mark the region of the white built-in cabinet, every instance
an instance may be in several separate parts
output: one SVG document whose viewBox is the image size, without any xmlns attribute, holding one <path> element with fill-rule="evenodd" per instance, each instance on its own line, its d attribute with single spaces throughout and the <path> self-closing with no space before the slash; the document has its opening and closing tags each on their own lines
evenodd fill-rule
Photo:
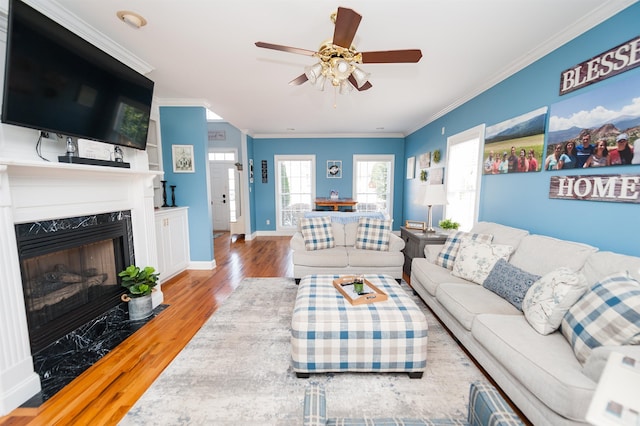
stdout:
<svg viewBox="0 0 640 426">
<path fill-rule="evenodd" d="M 189 249 L 188 207 L 171 207 L 169 208 L 161 208 L 155 210 L 155 216 L 156 236 L 158 252 L 158 270 L 160 273 L 160 282 L 163 282 L 188 268 L 190 256 Z"/>
</svg>

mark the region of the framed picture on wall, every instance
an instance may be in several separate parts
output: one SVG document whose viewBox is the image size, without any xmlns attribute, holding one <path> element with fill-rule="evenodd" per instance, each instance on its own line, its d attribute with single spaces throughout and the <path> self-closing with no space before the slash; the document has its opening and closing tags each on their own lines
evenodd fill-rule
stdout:
<svg viewBox="0 0 640 426">
<path fill-rule="evenodd" d="M 172 151 L 173 173 L 195 173 L 194 158 L 194 152 L 193 145 L 172 145 Z"/>
<path fill-rule="evenodd" d="M 416 160 L 414 156 L 407 158 L 406 173 L 406 179 L 414 179 L 415 177 L 415 160 Z"/>
<path fill-rule="evenodd" d="M 340 160 L 331 160 L 327 161 L 327 178 L 342 178 L 342 161 Z"/>
</svg>

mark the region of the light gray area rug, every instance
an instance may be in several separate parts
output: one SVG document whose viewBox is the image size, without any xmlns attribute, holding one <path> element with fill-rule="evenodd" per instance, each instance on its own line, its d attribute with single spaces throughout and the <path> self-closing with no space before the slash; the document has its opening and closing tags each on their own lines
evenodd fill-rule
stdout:
<svg viewBox="0 0 640 426">
<path fill-rule="evenodd" d="M 469 384 L 485 377 L 447 333 L 420 299 L 413 296 L 426 315 L 429 327 L 427 369 L 421 379 L 410 379 L 406 373 L 346 373 L 312 374 L 310 379 L 297 379 L 290 365 L 290 323 L 297 290 L 293 278 L 250 278 L 243 281 L 139 400 L 121 422 L 123 426 L 134 425 L 297 425 L 302 423 L 304 389 L 310 383 L 323 383 L 327 391 L 328 415 L 334 416 L 466 418 Z M 413 291 L 403 281 L 402 286 L 411 295 Z"/>
</svg>

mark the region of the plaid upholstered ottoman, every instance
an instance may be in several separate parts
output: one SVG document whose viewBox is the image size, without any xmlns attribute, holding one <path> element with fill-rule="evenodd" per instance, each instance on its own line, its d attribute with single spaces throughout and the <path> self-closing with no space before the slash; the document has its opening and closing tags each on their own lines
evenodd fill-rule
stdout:
<svg viewBox="0 0 640 426">
<path fill-rule="evenodd" d="M 333 287 L 333 281 L 339 275 L 310 275 L 302 278 L 299 287 L 292 317 L 291 346 L 293 369 L 299 378 L 309 377 L 310 373 L 331 372 L 408 372 L 411 378 L 421 378 L 426 367 L 428 326 L 424 314 L 409 296 L 392 277 L 384 275 L 365 275 L 366 279 L 388 295 L 388 300 L 369 304 L 353 306 Z"/>
</svg>

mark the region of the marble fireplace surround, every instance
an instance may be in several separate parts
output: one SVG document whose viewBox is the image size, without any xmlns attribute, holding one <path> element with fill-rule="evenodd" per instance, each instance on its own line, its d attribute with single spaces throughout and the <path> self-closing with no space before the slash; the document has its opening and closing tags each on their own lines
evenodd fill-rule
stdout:
<svg viewBox="0 0 640 426">
<path fill-rule="evenodd" d="M 136 263 L 140 265 L 156 265 L 157 260 L 153 196 L 153 179 L 157 172 L 107 167 L 0 159 L 0 263 L 0 416 L 7 414 L 40 391 L 40 379 L 34 370 L 30 347 L 15 233 L 15 224 L 125 210 L 131 210 L 133 238 Z M 162 291 L 159 287 L 154 294 L 154 307 L 162 303 L 163 299 Z"/>
</svg>

